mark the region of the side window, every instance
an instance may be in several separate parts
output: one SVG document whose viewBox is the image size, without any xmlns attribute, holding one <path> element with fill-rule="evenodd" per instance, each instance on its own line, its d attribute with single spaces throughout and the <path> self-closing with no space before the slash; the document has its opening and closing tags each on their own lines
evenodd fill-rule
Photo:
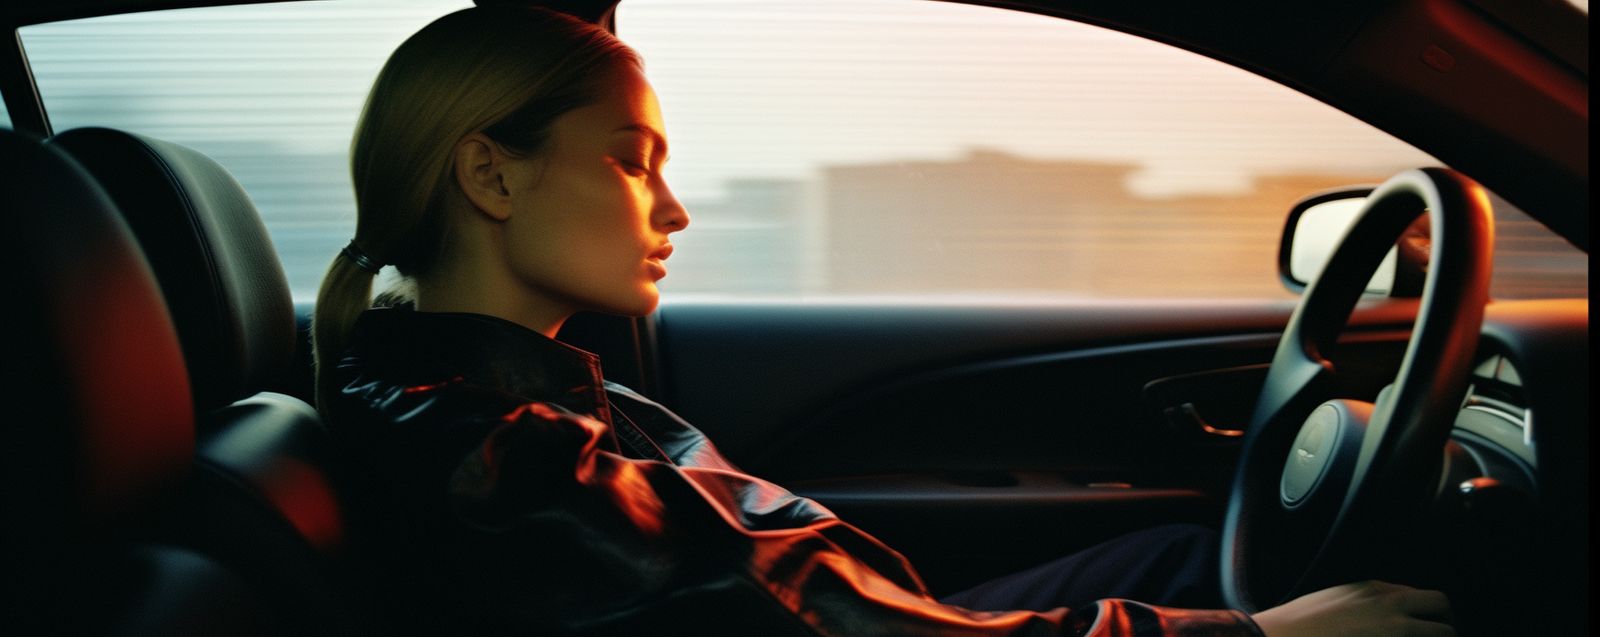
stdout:
<svg viewBox="0 0 1600 637">
<path fill-rule="evenodd" d="M 352 0 L 341 2 L 274 3 L 151 12 L 30 26 L 19 30 L 54 131 L 86 126 L 114 127 L 190 146 L 219 161 L 241 182 L 256 204 L 278 250 L 296 301 L 313 301 L 328 263 L 353 233 L 355 218 L 347 151 L 365 96 L 385 58 L 403 39 L 434 18 L 470 4 L 467 0 L 388 1 Z"/>
<path fill-rule="evenodd" d="M 1588 298 L 1589 255 L 1578 249 L 1514 206 L 1491 193 L 1491 200 L 1495 213 L 1495 250 L 1490 296 L 1505 299 L 1575 297 Z"/>
<path fill-rule="evenodd" d="M 1321 188 L 1379 181 L 1400 168 L 1437 163 L 1426 155 L 1299 93 L 1215 61 L 1127 35 L 1037 15 L 949 3 L 895 0 L 629 0 L 618 8 L 618 33 L 642 52 L 665 109 L 674 154 L 666 175 L 694 215 L 663 286 L 669 299 L 708 295 L 807 298 L 849 295 L 1286 297 L 1273 271 L 1280 223 L 1293 200 Z M 471 4 L 466 0 L 348 0 L 259 4 L 162 11 L 30 26 L 19 30 L 54 130 L 106 125 L 192 146 L 223 163 L 250 192 L 272 234 L 297 301 L 313 300 L 326 265 L 354 230 L 347 152 L 354 122 L 377 68 L 400 41 L 434 17 Z M 1502 206 L 1495 296 L 1587 295 L 1587 257 L 1508 206 Z"/>
<path fill-rule="evenodd" d="M 0 128 L 12 128 L 12 123 L 9 118 L 9 114 L 3 99 L 0 99 Z"/>
<path fill-rule="evenodd" d="M 1437 160 L 1337 110 L 1283 86 L 1211 59 L 1125 34 L 1038 15 L 951 3 L 898 0 L 627 0 L 618 8 L 617 32 L 645 56 L 648 73 L 661 98 L 673 150 L 665 175 L 694 217 L 690 229 L 676 236 L 672 273 L 662 286 L 669 300 L 701 296 L 976 295 L 1082 297 L 1287 297 L 1274 271 L 1278 238 L 1288 209 L 1301 197 L 1326 188 L 1381 181 L 1402 168 L 1439 164 Z M 1497 296 L 1586 294 L 1587 257 L 1503 202 Z"/>
</svg>

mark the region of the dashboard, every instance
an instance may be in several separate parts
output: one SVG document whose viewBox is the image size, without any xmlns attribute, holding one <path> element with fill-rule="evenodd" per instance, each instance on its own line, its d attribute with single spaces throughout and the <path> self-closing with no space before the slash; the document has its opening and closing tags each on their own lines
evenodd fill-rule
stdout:
<svg viewBox="0 0 1600 637">
<path fill-rule="evenodd" d="M 1527 301 L 1493 301 L 1487 306 L 1468 392 L 1456 417 L 1441 475 L 1434 526 L 1410 547 L 1431 561 L 1436 581 L 1421 580 L 1449 594 L 1462 635 L 1530 634 L 1530 628 L 1552 618 L 1540 610 L 1571 599 L 1587 588 L 1588 496 L 1588 299 Z"/>
<path fill-rule="evenodd" d="M 1447 460 L 1446 483 L 1440 487 L 1460 486 L 1468 478 L 1489 478 L 1504 486 L 1531 496 L 1537 493 L 1537 458 L 1534 448 L 1532 422 L 1535 411 L 1528 406 L 1517 366 L 1503 355 L 1493 354 L 1480 359 L 1473 372 L 1468 393 L 1456 418 Z"/>
</svg>

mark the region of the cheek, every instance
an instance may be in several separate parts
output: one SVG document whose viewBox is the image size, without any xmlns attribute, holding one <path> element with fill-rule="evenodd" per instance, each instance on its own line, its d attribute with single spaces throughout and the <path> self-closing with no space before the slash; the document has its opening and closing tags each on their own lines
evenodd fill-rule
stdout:
<svg viewBox="0 0 1600 637">
<path fill-rule="evenodd" d="M 591 271 L 598 272 L 620 268 L 629 260 L 640 261 L 638 231 L 629 212 L 631 208 L 629 199 L 613 191 L 591 191 L 575 198 L 574 205 L 566 209 L 566 217 L 558 220 L 564 245 L 556 247 L 559 251 L 585 263 Z"/>
<path fill-rule="evenodd" d="M 643 248 L 631 185 L 622 180 L 601 175 L 550 175 L 538 197 L 530 198 L 529 214 L 518 218 L 532 221 L 515 229 L 517 244 L 514 257 L 523 278 L 540 279 L 547 285 L 586 287 L 593 293 L 603 293 L 629 281 L 643 268 Z"/>
</svg>

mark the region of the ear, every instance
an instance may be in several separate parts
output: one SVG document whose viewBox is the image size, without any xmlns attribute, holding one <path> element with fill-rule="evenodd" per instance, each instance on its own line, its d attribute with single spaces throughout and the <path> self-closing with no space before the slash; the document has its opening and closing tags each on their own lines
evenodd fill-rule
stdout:
<svg viewBox="0 0 1600 637">
<path fill-rule="evenodd" d="M 503 171 L 508 158 L 491 139 L 480 132 L 474 132 L 461 139 L 454 149 L 454 172 L 458 186 L 466 197 L 479 212 L 497 221 L 506 221 L 512 214 L 511 196 L 506 186 Z"/>
</svg>

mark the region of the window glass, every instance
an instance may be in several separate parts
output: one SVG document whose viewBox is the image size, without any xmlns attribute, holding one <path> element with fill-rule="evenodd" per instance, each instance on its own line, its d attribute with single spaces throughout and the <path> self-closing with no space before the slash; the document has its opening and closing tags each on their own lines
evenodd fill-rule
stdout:
<svg viewBox="0 0 1600 637">
<path fill-rule="evenodd" d="M 9 118 L 9 114 L 3 99 L 0 99 L 0 128 L 12 128 L 12 124 Z"/>
<path fill-rule="evenodd" d="M 825 298 L 846 295 L 971 295 L 1285 297 L 1273 268 L 1283 218 L 1295 199 L 1322 188 L 1379 181 L 1400 168 L 1437 163 L 1426 155 L 1307 97 L 1221 63 L 1119 33 L 1032 14 L 922 0 L 626 0 L 618 11 L 619 34 L 641 51 L 663 103 L 673 149 L 666 175 L 693 215 L 662 286 L 669 299 L 702 296 Z M 105 125 L 184 144 L 217 159 L 245 185 L 270 230 L 297 300 L 312 301 L 327 263 L 354 231 L 347 153 L 353 125 L 378 67 L 400 41 L 433 18 L 470 3 L 465 0 L 349 0 L 171 10 L 24 27 L 20 31 L 54 130 Z M 1587 294 L 1587 257 L 1508 206 L 1502 206 L 1495 295 Z"/>
<path fill-rule="evenodd" d="M 242 184 L 255 202 L 278 250 L 296 301 L 313 301 L 322 276 L 335 253 L 354 235 L 354 204 L 348 169 L 348 150 L 356 118 L 379 67 L 400 42 L 432 19 L 470 4 L 467 0 L 353 0 L 338 2 L 277 3 L 150 12 L 24 27 L 20 32 L 54 131 L 86 126 L 108 126 L 193 147 L 223 164 Z"/>
<path fill-rule="evenodd" d="M 670 299 L 712 295 L 976 295 L 1282 297 L 1275 257 L 1285 215 L 1300 197 L 1331 187 L 1377 183 L 1403 168 L 1439 164 L 1435 159 L 1353 118 L 1281 85 L 1202 56 L 1109 30 L 1032 14 L 949 3 L 896 0 L 628 0 L 618 8 L 618 33 L 642 53 L 664 108 L 673 154 L 665 175 L 692 214 L 691 228 L 675 236 L 671 274 L 662 286 Z M 1586 293 L 1587 257 L 1502 202 L 1500 277 L 1496 295 Z"/>
</svg>

